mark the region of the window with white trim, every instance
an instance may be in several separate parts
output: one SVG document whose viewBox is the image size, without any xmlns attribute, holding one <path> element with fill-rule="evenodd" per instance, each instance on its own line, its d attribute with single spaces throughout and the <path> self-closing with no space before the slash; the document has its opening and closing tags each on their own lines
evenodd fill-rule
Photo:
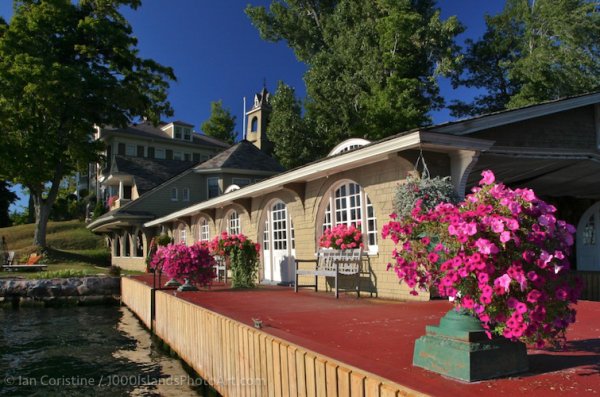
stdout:
<svg viewBox="0 0 600 397">
<path fill-rule="evenodd" d="M 171 189 L 171 201 L 178 201 L 178 189 L 175 187 Z"/>
<path fill-rule="evenodd" d="M 136 145 L 132 144 L 127 144 L 126 147 L 126 155 L 129 156 L 136 156 L 137 152 L 137 148 Z"/>
<path fill-rule="evenodd" d="M 363 234 L 363 243 L 370 253 L 376 253 L 378 249 L 377 242 L 377 223 L 373 206 L 370 200 L 364 191 L 358 184 L 351 182 L 347 182 L 338 187 L 328 198 L 328 203 L 323 216 L 321 231 L 342 224 L 349 226 L 353 224 L 360 227 Z"/>
<path fill-rule="evenodd" d="M 219 178 L 217 177 L 211 177 L 207 178 L 207 187 L 208 199 L 213 198 L 219 196 L 220 192 L 219 182 Z"/>
<path fill-rule="evenodd" d="M 190 201 L 190 188 L 186 187 L 185 186 L 182 190 L 182 201 L 187 202 L 185 201 Z"/>
<path fill-rule="evenodd" d="M 199 233 L 199 241 L 209 241 L 210 239 L 209 224 L 207 219 L 203 217 L 204 218 L 201 218 L 198 225 Z"/>
<path fill-rule="evenodd" d="M 176 160 L 183 160 L 183 153 L 178 151 L 175 151 L 173 154 L 173 159 Z"/>
<path fill-rule="evenodd" d="M 164 148 L 156 148 L 155 151 L 155 158 L 158 159 L 165 159 L 166 157 L 166 153 Z"/>
<path fill-rule="evenodd" d="M 230 234 L 240 234 L 241 232 L 241 228 L 239 215 L 237 211 L 233 210 L 229 214 L 227 218 L 227 233 Z"/>
<path fill-rule="evenodd" d="M 265 220 L 265 225 L 263 235 L 263 246 L 264 250 L 268 251 L 270 248 L 269 229 L 269 219 Z"/>
</svg>

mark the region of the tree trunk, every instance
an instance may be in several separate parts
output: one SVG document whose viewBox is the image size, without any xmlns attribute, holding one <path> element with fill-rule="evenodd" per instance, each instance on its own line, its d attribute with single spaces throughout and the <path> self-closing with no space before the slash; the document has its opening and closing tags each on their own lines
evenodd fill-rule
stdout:
<svg viewBox="0 0 600 397">
<path fill-rule="evenodd" d="M 44 187 L 43 185 L 33 188 L 29 186 L 30 193 L 34 203 L 35 211 L 35 228 L 33 244 L 41 248 L 47 248 L 46 239 L 47 225 L 51 209 L 57 197 L 60 183 L 62 179 L 62 164 L 58 164 L 55 174 L 46 198 L 43 197 Z"/>
<path fill-rule="evenodd" d="M 47 246 L 46 242 L 47 224 L 49 219 L 51 204 L 50 204 L 40 196 L 32 194 L 35 210 L 35 227 L 33 245 L 44 248 Z"/>
<path fill-rule="evenodd" d="M 36 218 L 35 215 L 35 208 L 32 194 L 30 193 L 29 197 L 28 210 L 28 218 L 27 223 L 32 224 L 30 223 L 34 223 Z"/>
</svg>

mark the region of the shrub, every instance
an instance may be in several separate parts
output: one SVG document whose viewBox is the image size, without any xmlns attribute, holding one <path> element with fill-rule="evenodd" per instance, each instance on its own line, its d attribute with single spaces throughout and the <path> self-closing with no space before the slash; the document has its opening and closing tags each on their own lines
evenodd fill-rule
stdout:
<svg viewBox="0 0 600 397">
<path fill-rule="evenodd" d="M 118 277 L 121 275 L 121 268 L 117 266 L 111 265 L 108 269 L 108 274 L 109 276 Z"/>
</svg>

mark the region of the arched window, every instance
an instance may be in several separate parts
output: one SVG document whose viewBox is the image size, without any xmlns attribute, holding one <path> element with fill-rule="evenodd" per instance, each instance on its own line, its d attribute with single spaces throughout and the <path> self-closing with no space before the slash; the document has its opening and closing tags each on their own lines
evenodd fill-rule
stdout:
<svg viewBox="0 0 600 397">
<path fill-rule="evenodd" d="M 330 195 L 325 197 L 327 204 L 323 217 L 321 232 L 328 228 L 343 224 L 348 226 L 352 224 L 360 226 L 363 234 L 363 243 L 370 253 L 376 253 L 378 249 L 377 244 L 377 224 L 374 209 L 369 198 L 361 187 L 357 184 L 353 182 L 346 182 L 333 191 Z"/>
<path fill-rule="evenodd" d="M 251 132 L 257 132 L 258 128 L 258 119 L 255 115 L 251 120 Z"/>
<path fill-rule="evenodd" d="M 227 223 L 226 222 L 227 233 L 230 234 L 240 234 L 241 232 L 241 228 L 239 215 L 237 211 L 233 210 L 234 211 L 231 211 L 226 219 Z"/>
<path fill-rule="evenodd" d="M 185 224 L 181 223 L 174 232 L 174 240 L 175 244 L 187 244 L 187 232 Z"/>
<path fill-rule="evenodd" d="M 210 239 L 209 224 L 207 219 L 203 217 L 199 219 L 197 226 L 197 241 L 209 241 Z"/>
<path fill-rule="evenodd" d="M 350 138 L 340 143 L 333 148 L 327 156 L 332 156 L 338 154 L 347 152 L 363 146 L 365 146 L 371 143 L 370 141 L 360 138 Z"/>
</svg>

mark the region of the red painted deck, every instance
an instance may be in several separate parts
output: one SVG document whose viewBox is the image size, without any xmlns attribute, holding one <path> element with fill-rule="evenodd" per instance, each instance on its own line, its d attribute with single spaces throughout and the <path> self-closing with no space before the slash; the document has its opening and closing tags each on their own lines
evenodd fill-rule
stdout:
<svg viewBox="0 0 600 397">
<path fill-rule="evenodd" d="M 529 350 L 530 372 L 512 378 L 472 383 L 458 382 L 412 366 L 413 342 L 425 332 L 425 325 L 438 325 L 440 317 L 452 307 L 447 301 L 415 302 L 396 302 L 365 298 L 357 299 L 352 295 L 342 295 L 338 301 L 329 293 L 317 293 L 307 290 L 295 294 L 291 287 L 264 287 L 250 291 L 229 290 L 218 284 L 209 291 L 189 292 L 176 292 L 178 297 L 251 326 L 253 317 L 263 321 L 263 331 L 316 352 L 365 370 L 418 391 L 436 396 L 552 396 L 557 395 L 600 396 L 600 302 L 581 301 L 577 306 L 578 314 L 577 323 L 569 330 L 567 350 L 560 352 L 545 350 Z M 152 285 L 151 277 L 141 275 L 138 279 Z"/>
</svg>

